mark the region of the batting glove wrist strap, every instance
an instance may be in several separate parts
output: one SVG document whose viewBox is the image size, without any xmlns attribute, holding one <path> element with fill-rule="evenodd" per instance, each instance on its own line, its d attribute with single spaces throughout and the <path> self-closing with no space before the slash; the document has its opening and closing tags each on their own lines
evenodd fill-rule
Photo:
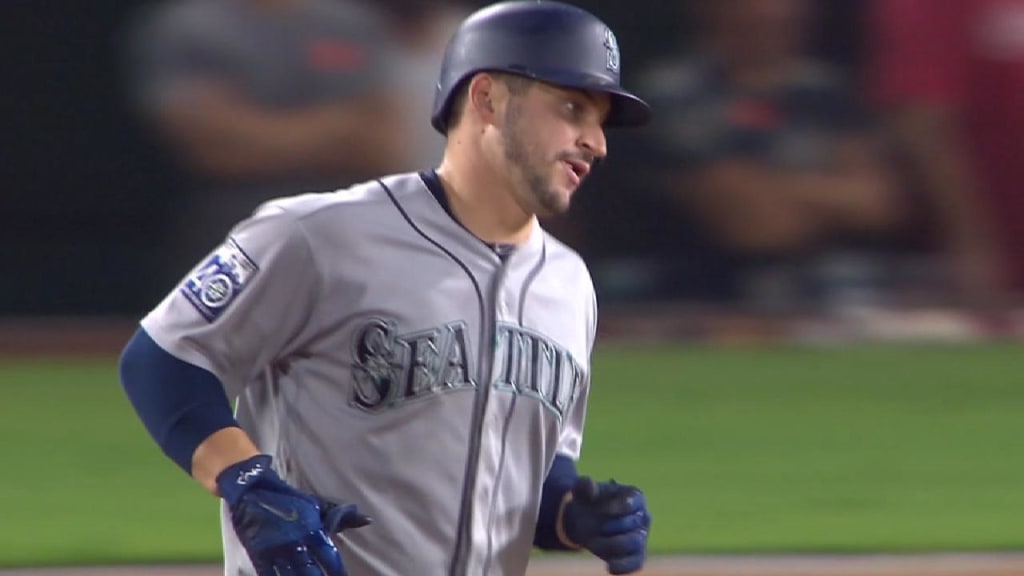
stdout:
<svg viewBox="0 0 1024 576">
<path fill-rule="evenodd" d="M 273 459 L 268 455 L 257 455 L 228 467 L 219 474 L 216 479 L 217 486 L 221 496 L 232 507 L 238 504 L 245 492 L 257 486 L 262 479 L 269 478 L 269 483 L 274 484 L 274 479 L 269 476 L 277 477 L 277 475 L 271 467 Z M 277 480 L 283 483 L 278 477 Z"/>
<path fill-rule="evenodd" d="M 638 488 L 613 482 L 598 483 L 587 477 L 580 477 L 572 489 L 572 501 L 566 504 L 563 514 L 563 529 L 567 538 L 578 544 L 606 562 L 610 574 L 627 574 L 640 570 L 645 562 L 647 542 L 651 519 L 643 494 Z"/>
<path fill-rule="evenodd" d="M 311 495 L 303 493 L 284 482 L 272 468 L 272 458 L 267 455 L 259 455 L 230 466 L 218 475 L 217 484 L 223 498 L 227 502 L 233 527 L 241 543 L 247 552 L 259 576 L 274 576 L 288 574 L 319 576 L 342 576 L 346 574 L 340 555 L 329 535 L 347 529 L 367 525 L 371 519 L 359 513 L 354 504 L 341 505 L 323 501 Z"/>
</svg>

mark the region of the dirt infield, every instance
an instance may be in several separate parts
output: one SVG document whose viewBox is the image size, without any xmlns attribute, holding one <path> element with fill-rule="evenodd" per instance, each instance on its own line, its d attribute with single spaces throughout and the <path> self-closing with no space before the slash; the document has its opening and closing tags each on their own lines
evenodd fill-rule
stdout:
<svg viewBox="0 0 1024 576">
<path fill-rule="evenodd" d="M 114 357 L 119 353 L 137 327 L 136 319 L 92 318 L 0 318 L 0 359 L 58 358 L 63 357 L 88 357 L 107 358 Z"/>
<path fill-rule="evenodd" d="M 856 556 L 681 556 L 652 558 L 642 574 L 648 576 L 1024 576 L 1024 553 L 1009 554 L 868 555 Z M 0 570 L 0 576 L 219 576 L 223 573 L 215 566 L 152 566 L 147 567 L 93 568 L 78 567 L 37 570 Z M 599 576 L 605 573 L 601 563 L 591 558 L 537 559 L 526 576 Z"/>
</svg>

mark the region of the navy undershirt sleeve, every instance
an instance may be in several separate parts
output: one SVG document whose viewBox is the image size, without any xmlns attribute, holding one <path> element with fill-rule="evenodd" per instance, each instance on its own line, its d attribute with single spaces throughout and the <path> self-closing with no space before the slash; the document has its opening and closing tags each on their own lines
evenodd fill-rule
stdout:
<svg viewBox="0 0 1024 576">
<path fill-rule="evenodd" d="M 191 473 L 192 456 L 196 448 L 210 435 L 221 429 L 238 425 L 223 386 L 219 379 L 209 371 L 176 358 L 158 345 L 143 328 L 139 328 L 123 350 L 119 366 L 121 383 L 137 414 L 149 433 L 167 456 L 186 472 Z"/>
<path fill-rule="evenodd" d="M 557 536 L 556 528 L 562 501 L 564 497 L 573 487 L 578 476 L 575 464 L 569 457 L 562 455 L 556 455 L 552 466 L 543 484 L 541 501 L 534 541 L 534 545 L 545 550 L 562 550 L 569 549 Z"/>
</svg>

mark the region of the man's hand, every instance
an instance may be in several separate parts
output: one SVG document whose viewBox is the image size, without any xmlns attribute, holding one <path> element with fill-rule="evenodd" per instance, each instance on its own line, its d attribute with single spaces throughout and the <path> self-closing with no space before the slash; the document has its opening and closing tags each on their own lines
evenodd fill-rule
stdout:
<svg viewBox="0 0 1024 576">
<path fill-rule="evenodd" d="M 358 528 L 372 522 L 352 504 L 342 505 L 326 502 L 297 490 L 283 481 L 271 467 L 271 456 L 259 455 L 230 466 L 217 476 L 217 485 L 230 510 L 232 523 L 259 576 L 276 576 L 285 574 L 297 576 L 347 576 L 340 554 L 329 536 L 348 528 Z"/>
<path fill-rule="evenodd" d="M 579 477 L 562 511 L 561 524 L 564 535 L 573 543 L 586 549 L 606 562 L 610 574 L 628 574 L 640 570 L 645 562 L 647 541 L 651 518 L 642 492 L 634 486 L 619 484 L 613 481 L 606 483 L 598 483 L 587 477 Z"/>
</svg>

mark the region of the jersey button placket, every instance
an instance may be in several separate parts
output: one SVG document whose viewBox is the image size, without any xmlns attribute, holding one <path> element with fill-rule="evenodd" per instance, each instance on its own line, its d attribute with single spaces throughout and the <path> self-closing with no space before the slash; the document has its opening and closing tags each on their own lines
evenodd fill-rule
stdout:
<svg viewBox="0 0 1024 576">
<path fill-rule="evenodd" d="M 513 310 L 513 295 L 507 287 L 502 287 L 499 291 L 496 306 L 499 320 L 510 321 Z"/>
</svg>

